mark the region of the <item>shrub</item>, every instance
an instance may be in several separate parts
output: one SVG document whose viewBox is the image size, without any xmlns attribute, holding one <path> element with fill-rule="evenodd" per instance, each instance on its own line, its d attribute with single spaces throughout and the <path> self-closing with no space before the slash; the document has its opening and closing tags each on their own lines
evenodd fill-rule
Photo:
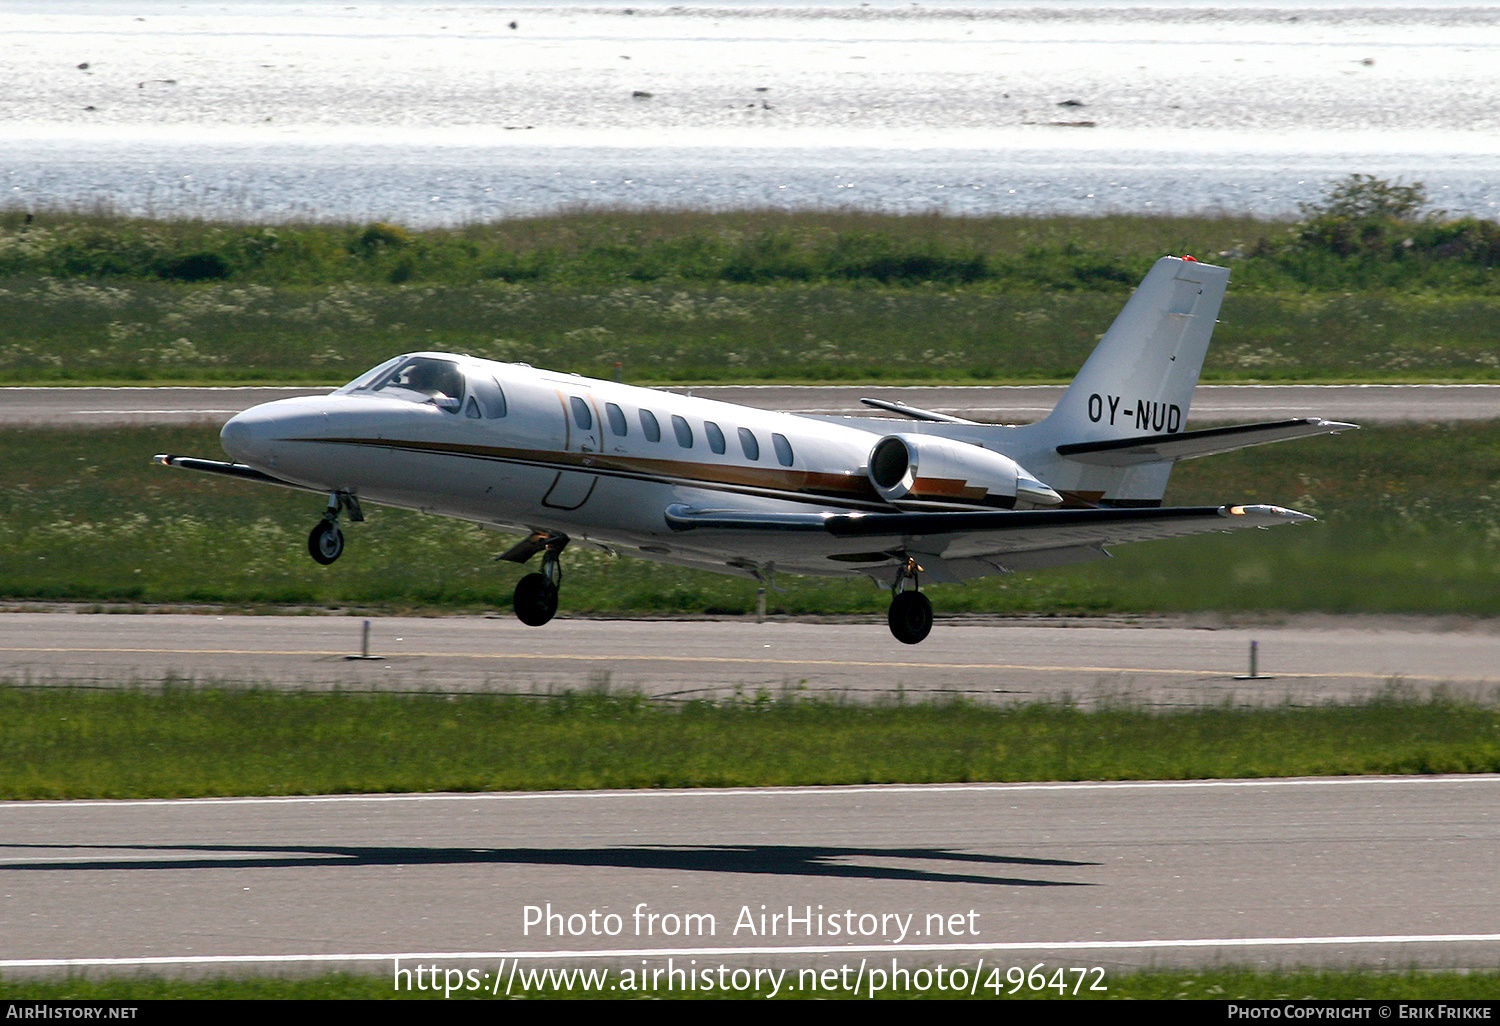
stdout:
<svg viewBox="0 0 1500 1026">
<path fill-rule="evenodd" d="M 372 256 L 384 250 L 404 248 L 414 242 L 414 237 L 404 228 L 384 222 L 377 222 L 369 225 L 355 237 L 350 247 L 350 251 L 366 256 Z"/>
<path fill-rule="evenodd" d="M 164 260 L 158 268 L 158 274 L 162 279 L 189 282 L 227 279 L 231 273 L 231 266 L 225 258 L 215 252 L 198 252 Z"/>
</svg>

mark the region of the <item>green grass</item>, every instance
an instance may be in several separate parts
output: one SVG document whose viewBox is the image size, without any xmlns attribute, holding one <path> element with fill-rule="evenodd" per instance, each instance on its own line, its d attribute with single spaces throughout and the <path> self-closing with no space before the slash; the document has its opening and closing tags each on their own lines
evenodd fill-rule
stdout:
<svg viewBox="0 0 1500 1026">
<path fill-rule="evenodd" d="M 0 275 L 181 282 L 232 281 L 270 284 L 530 282 L 585 284 L 668 281 L 755 284 L 806 283 L 967 286 L 1052 291 L 1129 291 L 1156 257 L 1171 253 L 1237 260 L 1247 286 L 1280 290 L 1429 289 L 1495 294 L 1500 281 L 1493 272 L 1500 232 L 1491 221 L 1413 217 L 1415 212 L 1311 217 L 1298 224 L 1228 216 L 956 216 L 772 210 L 709 212 L 605 210 L 582 211 L 423 230 L 388 224 L 248 224 L 136 219 L 105 214 L 0 212 Z"/>
<path fill-rule="evenodd" d="M 1185 462 L 1176 471 L 1166 500 L 1173 504 L 1271 502 L 1313 512 L 1320 523 L 1116 547 L 1112 561 L 929 589 L 940 613 L 1066 613 L 1227 610 L 1497 615 L 1500 602 L 1500 421 L 1475 425 L 1382 427 Z M 506 609 L 522 567 L 493 561 L 514 539 L 450 519 L 371 507 L 368 522 L 347 528 L 348 550 L 336 565 L 319 568 L 305 554 L 305 535 L 322 511 L 316 496 L 149 465 L 155 451 L 219 457 L 217 435 L 209 429 L 133 429 L 0 431 L 0 599 L 140 603 L 202 603 L 227 606 L 352 606 L 390 611 Z M 573 614 L 749 614 L 755 610 L 755 584 L 741 579 L 615 557 L 575 546 L 566 553 L 561 610 Z M 866 581 L 779 577 L 769 611 L 790 614 L 882 614 L 889 598 Z"/>
<path fill-rule="evenodd" d="M 0 382 L 14 384 L 157 383 L 342 383 L 395 354 L 418 350 L 454 351 L 600 377 L 640 382 L 1033 382 L 1071 380 L 1124 302 L 1124 294 L 1087 292 L 993 292 L 793 285 L 781 287 L 628 284 L 600 287 L 488 284 L 383 287 L 361 283 L 332 286 L 190 285 L 13 279 L 0 283 L 0 319 L 10 327 L 0 345 Z M 1494 380 L 1499 361 L 1492 341 L 1500 334 L 1500 296 L 1270 295 L 1236 292 L 1228 297 L 1203 374 L 1207 381 L 1311 381 Z"/>
<path fill-rule="evenodd" d="M 1391 255 L 1307 253 L 1289 225 L 1230 218 L 955 218 L 761 211 L 717 214 L 596 212 L 415 232 L 393 226 L 231 225 L 44 214 L 28 225 L 15 213 L 0 215 L 0 383 L 216 382 L 339 383 L 401 351 L 452 350 L 590 375 L 644 382 L 729 381 L 971 382 L 1065 380 L 1073 375 L 1151 262 L 1163 253 L 1233 254 L 1234 282 L 1204 374 L 1207 380 L 1494 380 L 1500 365 L 1492 340 L 1500 333 L 1500 273 L 1444 237 L 1427 256 L 1396 246 Z M 224 273 L 189 281 L 183 267 L 210 266 Z M 217 265 L 188 259 L 216 253 Z"/>
<path fill-rule="evenodd" d="M 171 682 L 127 691 L 0 686 L 0 798 L 7 800 L 166 798 L 240 795 L 812 785 L 989 781 L 1228 778 L 1500 771 L 1500 715 L 1495 708 L 1438 698 L 1418 702 L 1395 693 L 1347 706 L 1200 709 L 1162 714 L 1120 707 L 1088 712 L 1062 704 L 996 708 L 963 703 L 862 705 L 767 695 L 726 703 L 655 704 L 638 695 L 565 694 L 543 699 L 504 694 L 421 696 L 216 688 Z"/>
<path fill-rule="evenodd" d="M 1106 975 L 1107 991 L 1061 997 L 1054 992 L 1019 992 L 1016 999 L 1097 1000 L 1209 1000 L 1492 1001 L 1500 996 L 1500 972 L 1329 970 L 1250 970 L 1230 967 L 1201 970 L 1150 970 Z M 0 1000 L 35 1001 L 273 1000 L 429 1000 L 446 998 L 442 991 L 395 991 L 386 975 L 328 974 L 309 977 L 248 977 L 190 980 L 147 975 L 121 978 L 76 977 L 60 981 L 0 981 Z M 626 993 L 577 987 L 534 989 L 523 996 L 535 999 L 593 999 L 606 998 L 683 999 L 764 997 L 752 992 L 650 990 Z M 934 989 L 924 991 L 891 990 L 878 995 L 887 999 L 951 998 L 967 996 Z M 976 998 L 1010 997 L 1003 974 L 997 982 L 1000 994 L 981 988 Z M 492 1000 L 489 995 L 454 990 L 452 999 Z M 820 995 L 827 998 L 866 997 L 843 991 Z M 806 999 L 806 994 L 784 993 L 786 999 Z M 606 986 L 619 984 L 619 974 L 612 973 Z"/>
</svg>

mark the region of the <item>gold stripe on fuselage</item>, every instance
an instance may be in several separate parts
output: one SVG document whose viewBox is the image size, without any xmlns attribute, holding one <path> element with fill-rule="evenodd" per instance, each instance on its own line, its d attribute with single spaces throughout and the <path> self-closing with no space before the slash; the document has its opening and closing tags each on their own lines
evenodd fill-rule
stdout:
<svg viewBox="0 0 1500 1026">
<path fill-rule="evenodd" d="M 984 491 L 959 480 L 923 478 L 908 499 L 897 507 L 881 499 L 867 476 L 686 461 L 599 453 L 580 453 L 474 444 L 373 438 L 293 438 L 286 441 L 338 444 L 452 456 L 518 464 L 562 471 L 578 471 L 666 484 L 698 486 L 708 489 L 825 505 L 831 499 L 846 507 L 888 512 L 896 508 L 973 509 L 1012 508 L 996 496 L 986 503 Z"/>
</svg>

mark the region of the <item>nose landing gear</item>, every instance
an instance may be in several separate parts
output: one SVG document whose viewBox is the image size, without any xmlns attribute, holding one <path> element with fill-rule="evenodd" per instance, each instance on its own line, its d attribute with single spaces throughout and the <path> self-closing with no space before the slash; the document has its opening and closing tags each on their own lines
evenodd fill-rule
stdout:
<svg viewBox="0 0 1500 1026">
<path fill-rule="evenodd" d="M 933 624 L 933 607 L 927 597 L 918 591 L 917 574 L 921 569 L 913 558 L 908 558 L 898 573 L 897 579 L 893 586 L 895 593 L 888 614 L 888 624 L 892 634 L 900 642 L 910 645 L 918 644 L 927 637 Z"/>
<path fill-rule="evenodd" d="M 337 492 L 330 495 L 327 508 L 321 520 L 315 524 L 308 537 L 308 550 L 312 559 L 322 565 L 330 565 L 340 557 L 344 549 L 344 536 L 338 524 L 338 517 L 343 510 L 348 510 L 350 521 L 357 523 L 365 520 L 357 500 L 353 494 L 346 492 Z"/>
<path fill-rule="evenodd" d="M 330 565 L 340 557 L 344 549 L 344 536 L 335 519 L 322 519 L 314 526 L 308 537 L 308 550 L 312 559 L 322 565 Z"/>
</svg>

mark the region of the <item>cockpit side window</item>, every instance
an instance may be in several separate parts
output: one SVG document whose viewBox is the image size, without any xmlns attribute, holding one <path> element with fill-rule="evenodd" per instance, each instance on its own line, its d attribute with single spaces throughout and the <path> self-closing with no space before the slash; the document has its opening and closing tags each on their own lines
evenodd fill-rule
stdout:
<svg viewBox="0 0 1500 1026">
<path fill-rule="evenodd" d="M 430 401 L 451 412 L 457 412 L 461 407 L 465 390 L 463 375 L 455 362 L 429 357 L 413 357 L 404 361 L 371 384 L 360 388 L 397 397 Z"/>
<path fill-rule="evenodd" d="M 497 380 L 490 375 L 472 370 L 468 377 L 468 385 L 473 395 L 478 399 L 480 407 L 486 420 L 505 417 L 507 413 L 506 397 Z"/>
</svg>

